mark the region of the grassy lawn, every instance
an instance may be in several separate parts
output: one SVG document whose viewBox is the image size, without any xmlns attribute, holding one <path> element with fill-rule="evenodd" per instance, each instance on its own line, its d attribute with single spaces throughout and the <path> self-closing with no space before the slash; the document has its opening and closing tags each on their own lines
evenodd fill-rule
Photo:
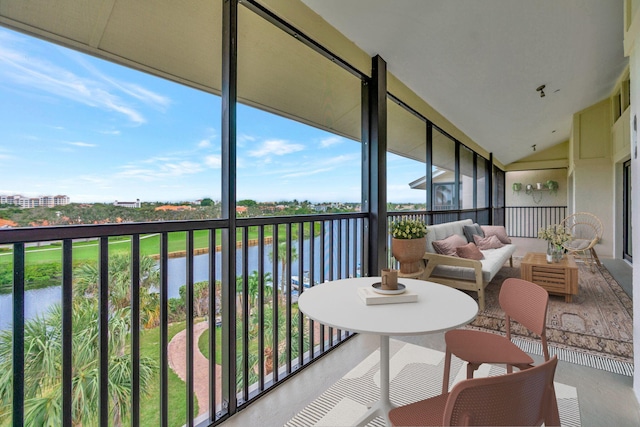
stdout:
<svg viewBox="0 0 640 427">
<path fill-rule="evenodd" d="M 30 246 L 26 248 L 26 263 L 36 263 L 60 262 L 62 257 L 62 247 L 61 242 L 39 246 Z M 99 256 L 99 240 L 79 241 L 73 243 L 73 261 L 84 261 L 97 260 Z M 142 255 L 157 255 L 160 251 L 160 234 L 141 235 L 140 250 Z M 129 236 L 109 237 L 109 254 L 130 253 L 131 241 Z M 168 234 L 168 252 L 184 251 L 186 247 L 186 232 L 173 232 Z M 194 235 L 194 249 L 209 247 L 209 230 L 195 230 Z M 12 250 L 1 250 L 0 255 L 0 264 L 11 264 L 13 259 Z M 249 227 L 248 239 L 258 239 L 258 227 Z M 265 237 L 272 237 L 272 227 L 265 227 Z M 238 229 L 236 238 L 237 242 L 242 239 L 242 230 Z M 219 243 L 221 230 L 216 230 L 216 241 Z M 280 237 L 284 236 L 284 226 L 280 225 Z M 314 231 L 315 236 L 319 233 L 319 224 Z M 305 226 L 305 236 L 309 233 L 308 226 Z"/>
<path fill-rule="evenodd" d="M 26 263 L 60 262 L 62 245 L 57 243 L 26 247 Z M 73 242 L 73 261 L 82 261 L 97 260 L 99 252 L 99 240 Z M 160 234 L 152 234 L 140 236 L 140 250 L 142 255 L 157 255 L 160 251 Z M 129 235 L 109 238 L 109 254 L 130 253 L 131 241 Z M 168 252 L 184 251 L 186 247 L 186 232 L 173 232 L 168 234 Z M 209 247 L 209 230 L 195 230 L 194 235 L 194 249 Z M 12 250 L 0 251 L 0 264 L 10 264 L 13 258 Z M 258 239 L 257 227 L 249 227 L 248 239 Z M 273 234 L 268 226 L 265 230 L 265 237 L 269 237 Z M 242 232 L 238 229 L 237 236 L 237 241 L 242 240 Z M 216 241 L 220 242 L 220 230 L 216 230 Z M 284 236 L 284 231 L 281 231 L 281 236 Z"/>
<path fill-rule="evenodd" d="M 204 356 L 205 358 L 209 359 L 209 331 L 207 328 L 202 334 L 199 339 L 198 344 L 200 351 Z M 216 349 L 221 349 L 221 327 L 216 325 Z M 216 364 L 221 365 L 221 352 L 217 350 L 216 357 Z"/>
<path fill-rule="evenodd" d="M 186 385 L 169 367 L 168 372 L 168 389 L 169 407 L 168 416 L 169 426 L 183 426 L 186 422 Z M 159 373 L 153 381 L 152 381 L 147 394 L 141 397 L 140 418 L 140 425 L 147 426 L 160 425 L 160 388 Z M 153 357 L 159 364 L 160 328 L 155 328 L 142 332 L 140 339 L 140 346 L 141 356 Z M 168 336 L 170 340 L 179 332 L 185 329 L 185 322 L 177 322 L 169 325 L 169 329 Z M 194 413 L 198 413 L 198 403 L 194 396 Z"/>
</svg>

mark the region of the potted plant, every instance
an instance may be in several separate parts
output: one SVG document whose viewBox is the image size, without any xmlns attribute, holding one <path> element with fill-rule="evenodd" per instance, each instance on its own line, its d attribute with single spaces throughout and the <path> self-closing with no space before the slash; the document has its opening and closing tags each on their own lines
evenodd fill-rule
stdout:
<svg viewBox="0 0 640 427">
<path fill-rule="evenodd" d="M 400 264 L 400 272 L 404 274 L 410 274 L 418 272 L 421 268 L 421 261 L 426 251 L 426 235 L 428 231 L 426 224 L 421 220 L 409 219 L 402 219 L 392 223 L 390 233 L 392 236 L 392 253 L 394 257 Z"/>
<path fill-rule="evenodd" d="M 538 238 L 546 240 L 548 242 L 547 253 L 547 263 L 558 262 L 564 254 L 564 249 L 563 244 L 570 240 L 572 236 L 570 232 L 562 225 L 557 224 L 555 225 L 551 225 L 545 228 L 540 228 L 538 234 Z"/>
<path fill-rule="evenodd" d="M 546 187 L 550 190 L 550 194 L 556 194 L 559 186 L 558 182 L 553 180 L 549 180 L 547 181 L 546 182 Z"/>
</svg>

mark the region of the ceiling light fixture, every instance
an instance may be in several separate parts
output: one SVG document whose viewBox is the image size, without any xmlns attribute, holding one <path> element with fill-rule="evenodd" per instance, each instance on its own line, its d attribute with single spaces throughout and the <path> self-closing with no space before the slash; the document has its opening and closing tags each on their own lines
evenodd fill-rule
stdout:
<svg viewBox="0 0 640 427">
<path fill-rule="evenodd" d="M 544 90 L 546 86 L 545 85 L 541 85 L 535 90 L 538 92 L 540 92 L 540 97 L 545 97 L 545 93 Z"/>
</svg>

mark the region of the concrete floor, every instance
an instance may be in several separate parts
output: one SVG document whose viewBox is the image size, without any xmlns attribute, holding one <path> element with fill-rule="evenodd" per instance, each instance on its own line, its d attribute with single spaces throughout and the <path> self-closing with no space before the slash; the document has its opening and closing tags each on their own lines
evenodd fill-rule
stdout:
<svg viewBox="0 0 640 427">
<path fill-rule="evenodd" d="M 296 375 L 223 423 L 224 427 L 271 426 L 282 426 L 290 419 L 372 352 L 379 347 L 379 337 L 372 335 L 358 335 L 304 369 L 302 373 Z M 640 425 L 640 405 L 632 388 L 632 378 L 566 362 L 560 361 L 556 373 L 555 381 L 577 387 L 582 425 L 588 427 L 613 426 L 620 427 Z M 423 336 L 394 338 L 444 352 L 443 333 Z M 518 239 L 518 252 L 514 255 L 521 256 L 528 251 L 536 251 L 543 252 L 547 244 L 537 239 Z M 615 279 L 622 280 L 628 272 L 623 265 L 616 265 L 623 270 Z M 543 358 L 533 355 L 538 362 Z"/>
</svg>

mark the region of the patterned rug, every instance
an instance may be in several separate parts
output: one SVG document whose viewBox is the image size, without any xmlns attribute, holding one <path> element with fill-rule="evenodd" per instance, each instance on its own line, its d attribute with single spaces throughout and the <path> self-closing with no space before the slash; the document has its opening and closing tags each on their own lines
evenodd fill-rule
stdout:
<svg viewBox="0 0 640 427">
<path fill-rule="evenodd" d="M 367 411 L 367 404 L 379 399 L 379 350 L 376 350 L 362 362 L 333 385 L 314 401 L 284 425 L 288 427 L 317 426 L 342 426 L 353 425 L 359 417 Z M 390 343 L 390 397 L 393 405 L 403 405 L 440 394 L 445 353 L 392 339 Z M 556 382 L 555 387 L 562 426 L 581 426 L 577 388 Z M 451 381 L 452 385 L 466 376 L 466 369 L 460 369 L 464 363 L 453 356 L 451 370 L 455 379 Z M 483 364 L 474 377 L 499 375 L 505 373 L 504 368 Z M 384 426 L 384 420 L 378 416 L 366 426 Z"/>
<path fill-rule="evenodd" d="M 629 376 L 633 376 L 633 333 L 632 300 L 604 267 L 593 272 L 582 263 L 578 263 L 579 293 L 574 296 L 571 303 L 565 303 L 562 296 L 550 296 L 547 321 L 547 337 L 552 355 L 557 354 L 559 359 Z M 486 289 L 486 309 L 480 313 L 474 322 L 467 327 L 504 333 L 504 315 L 498 303 L 498 296 L 501 283 L 508 277 L 520 277 L 520 259 L 514 258 L 514 267 L 503 267 Z M 527 330 L 516 323 L 511 330 L 520 338 L 515 340 L 525 351 L 537 354 L 542 354 L 539 338 L 531 337 Z"/>
</svg>

